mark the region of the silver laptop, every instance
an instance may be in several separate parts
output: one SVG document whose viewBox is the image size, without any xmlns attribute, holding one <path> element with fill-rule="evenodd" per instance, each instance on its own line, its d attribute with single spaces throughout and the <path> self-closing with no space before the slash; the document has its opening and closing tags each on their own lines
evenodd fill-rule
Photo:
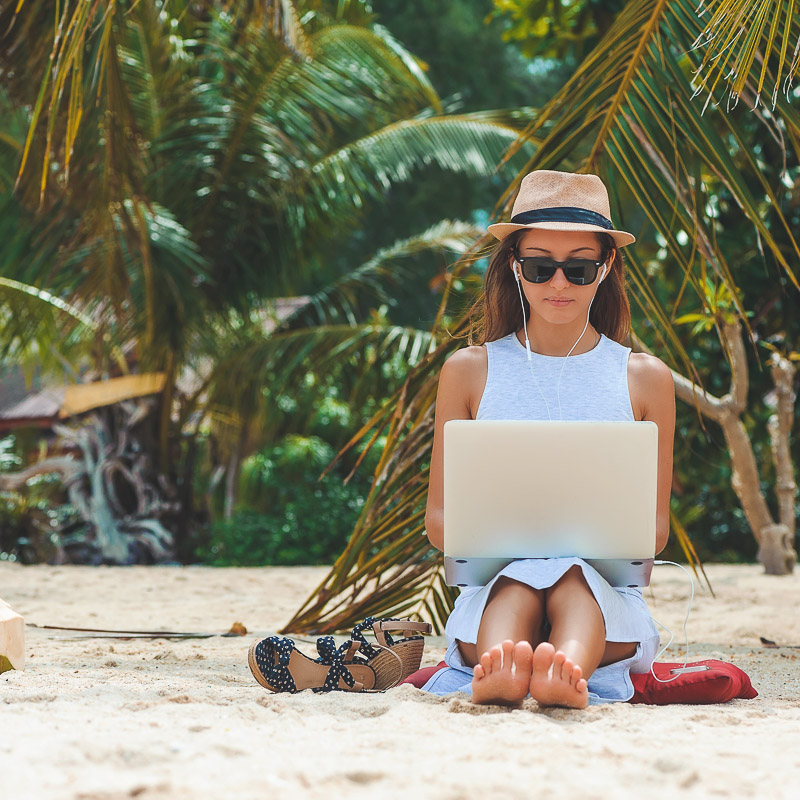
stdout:
<svg viewBox="0 0 800 800">
<path fill-rule="evenodd" d="M 651 422 L 561 422 L 498 420 L 451 420 L 444 424 L 444 543 L 446 583 L 461 586 L 483 585 L 514 559 L 578 556 L 596 568 L 613 586 L 648 586 L 655 553 L 657 482 L 657 425 Z"/>
</svg>

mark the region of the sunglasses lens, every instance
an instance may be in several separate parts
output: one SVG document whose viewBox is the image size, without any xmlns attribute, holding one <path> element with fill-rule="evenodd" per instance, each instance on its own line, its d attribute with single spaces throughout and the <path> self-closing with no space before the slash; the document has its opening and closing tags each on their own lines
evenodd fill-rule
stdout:
<svg viewBox="0 0 800 800">
<path fill-rule="evenodd" d="M 596 262 L 586 259 L 575 259 L 564 264 L 564 274 L 568 281 L 576 285 L 585 285 L 590 284 L 595 280 L 597 273 L 597 267 Z"/>
<path fill-rule="evenodd" d="M 544 283 L 550 280 L 553 276 L 557 268 L 553 260 L 543 257 L 522 258 L 521 260 L 523 277 L 530 282 L 537 283 Z"/>
</svg>

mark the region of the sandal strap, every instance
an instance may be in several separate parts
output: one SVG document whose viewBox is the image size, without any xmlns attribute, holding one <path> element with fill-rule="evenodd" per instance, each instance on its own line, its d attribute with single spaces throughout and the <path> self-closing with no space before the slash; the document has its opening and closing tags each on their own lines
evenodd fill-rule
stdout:
<svg viewBox="0 0 800 800">
<path fill-rule="evenodd" d="M 388 630 L 398 631 L 406 633 L 411 632 L 430 633 L 432 629 L 432 624 L 424 622 L 416 622 L 406 618 L 382 618 L 368 617 L 354 627 L 351 634 L 351 639 L 360 643 L 360 650 L 368 658 L 374 658 L 381 649 L 369 643 L 364 636 L 363 632 L 371 627 L 379 644 L 386 648 L 390 648 L 394 645 L 394 641 Z"/>
<path fill-rule="evenodd" d="M 406 619 L 395 620 L 389 619 L 384 619 L 375 622 L 372 627 L 378 643 L 387 647 L 391 648 L 395 643 L 388 631 L 390 630 L 403 632 L 403 634 L 414 633 L 431 633 L 432 627 L 431 623 L 421 622 L 416 622 Z"/>
<path fill-rule="evenodd" d="M 317 639 L 317 650 L 320 656 L 316 661 L 329 667 L 328 673 L 322 687 L 315 687 L 314 692 L 325 692 L 339 689 L 339 682 L 342 678 L 348 687 L 353 688 L 356 682 L 354 677 L 344 663 L 348 660 L 352 660 L 354 642 L 348 641 L 337 648 L 333 636 L 325 636 Z"/>
<path fill-rule="evenodd" d="M 257 659 L 260 663 L 263 655 L 263 663 L 267 665 L 266 670 L 261 666 L 264 676 L 272 686 L 280 687 L 282 691 L 297 692 L 295 682 L 288 665 L 295 646 L 294 641 L 286 637 L 270 636 L 260 642 L 256 650 Z M 277 654 L 277 663 L 274 661 Z"/>
</svg>

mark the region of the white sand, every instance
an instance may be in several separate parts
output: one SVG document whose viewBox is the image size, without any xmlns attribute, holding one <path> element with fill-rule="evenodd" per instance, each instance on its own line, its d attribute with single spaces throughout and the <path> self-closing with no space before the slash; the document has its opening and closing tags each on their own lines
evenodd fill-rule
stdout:
<svg viewBox="0 0 800 800">
<path fill-rule="evenodd" d="M 435 798 L 445 800 L 481 797 L 488 791 L 505 798 L 529 798 L 564 792 L 565 798 L 602 798 L 627 794 L 648 798 L 795 797 L 800 779 L 800 714 L 798 661 L 800 640 L 800 575 L 770 579 L 756 566 L 709 566 L 716 599 L 701 588 L 689 627 L 693 660 L 709 656 L 734 661 L 749 673 L 761 696 L 724 705 L 651 707 L 615 704 L 578 711 L 540 710 L 532 700 L 519 711 L 473 707 L 464 696 L 436 698 L 407 686 L 377 695 L 270 694 L 253 681 L 245 659 L 249 642 L 279 628 L 326 572 L 321 568 L 275 568 L 255 569 L 26 567 L 1 563 L 0 595 L 31 623 L 104 628 L 223 631 L 239 620 L 253 633 L 244 638 L 177 641 L 119 641 L 77 638 L 28 628 L 27 670 L 0 675 L 0 799 L 5 800 L 92 800 L 190 798 Z M 661 567 L 648 597 L 655 616 L 679 633 L 689 591 L 682 573 L 673 567 Z M 423 663 L 436 663 L 443 653 L 443 639 L 431 639 Z M 681 642 L 663 660 L 682 660 Z M 785 646 L 765 650 L 759 635 Z"/>
</svg>

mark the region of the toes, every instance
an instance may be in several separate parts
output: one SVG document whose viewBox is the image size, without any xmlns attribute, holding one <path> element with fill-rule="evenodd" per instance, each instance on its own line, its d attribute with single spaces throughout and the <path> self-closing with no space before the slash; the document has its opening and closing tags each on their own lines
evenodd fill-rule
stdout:
<svg viewBox="0 0 800 800">
<path fill-rule="evenodd" d="M 493 671 L 501 670 L 503 653 L 501 646 L 494 646 L 489 651 L 491 667 Z"/>
<path fill-rule="evenodd" d="M 556 651 L 553 645 L 548 642 L 544 642 L 538 645 L 532 656 L 532 673 L 530 685 L 530 694 L 542 705 L 548 706 L 552 705 L 576 708 L 584 708 L 588 702 L 588 683 L 583 677 L 582 668 L 566 656 L 563 651 Z"/>
<path fill-rule="evenodd" d="M 557 651 L 554 655 L 553 660 L 553 664 L 552 675 L 555 680 L 568 680 L 569 670 L 568 663 L 571 667 L 571 662 L 568 661 L 566 654 L 561 651 Z"/>
<path fill-rule="evenodd" d="M 546 675 L 552 665 L 555 652 L 554 646 L 548 642 L 541 642 L 537 647 L 533 653 L 532 662 L 532 668 L 533 672 Z"/>
<path fill-rule="evenodd" d="M 500 645 L 496 645 L 491 648 L 482 654 L 478 664 L 482 669 L 484 677 L 489 675 L 501 669 L 503 660 L 503 651 Z"/>
<path fill-rule="evenodd" d="M 478 665 L 475 666 L 481 666 L 484 676 L 489 675 L 493 671 L 493 667 L 491 651 L 486 651 L 481 657 Z"/>
<path fill-rule="evenodd" d="M 514 642 L 511 640 L 504 640 L 500 647 L 502 654 L 502 667 L 504 670 L 511 671 L 514 661 L 513 657 L 514 649 Z"/>
<path fill-rule="evenodd" d="M 533 651 L 529 642 L 525 641 L 521 641 L 516 644 L 513 649 L 513 660 L 515 665 L 516 673 L 530 675 L 532 671 Z"/>
<path fill-rule="evenodd" d="M 483 679 L 486 674 L 483 667 L 480 663 L 473 666 L 473 675 L 474 679 L 479 680 Z"/>
</svg>

